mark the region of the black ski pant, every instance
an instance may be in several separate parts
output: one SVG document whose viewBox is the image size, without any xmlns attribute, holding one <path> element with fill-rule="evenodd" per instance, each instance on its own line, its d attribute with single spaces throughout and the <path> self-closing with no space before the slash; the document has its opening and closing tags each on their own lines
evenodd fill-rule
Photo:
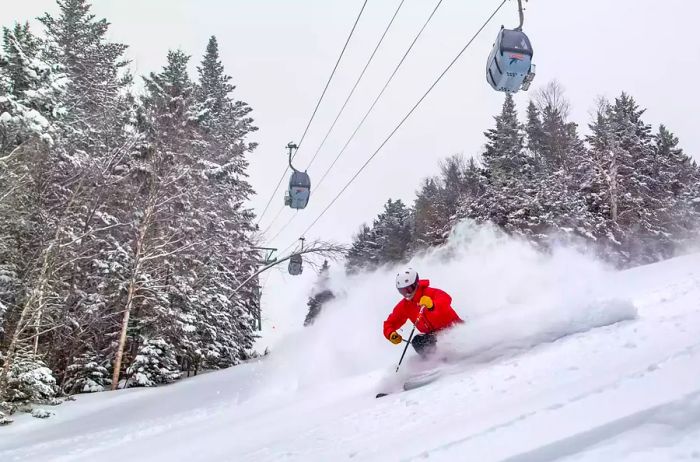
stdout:
<svg viewBox="0 0 700 462">
<path fill-rule="evenodd" d="M 416 352 L 422 357 L 426 357 L 433 353 L 436 349 L 437 337 L 432 333 L 428 333 L 426 334 L 419 334 L 414 336 L 411 343 Z"/>
</svg>

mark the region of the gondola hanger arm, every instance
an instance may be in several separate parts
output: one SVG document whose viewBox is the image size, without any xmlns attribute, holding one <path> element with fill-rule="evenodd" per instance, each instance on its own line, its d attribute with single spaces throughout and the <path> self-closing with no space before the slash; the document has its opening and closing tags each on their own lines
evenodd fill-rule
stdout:
<svg viewBox="0 0 700 462">
<path fill-rule="evenodd" d="M 518 4 L 519 18 L 519 26 L 514 30 L 522 31 L 523 26 L 524 22 L 524 13 L 522 4 L 522 0 L 517 0 Z"/>
<path fill-rule="evenodd" d="M 288 150 L 289 167 L 295 172 L 299 172 L 292 164 L 293 153 L 297 150 L 298 150 L 298 145 L 292 142 L 289 142 L 287 146 L 286 146 Z"/>
</svg>

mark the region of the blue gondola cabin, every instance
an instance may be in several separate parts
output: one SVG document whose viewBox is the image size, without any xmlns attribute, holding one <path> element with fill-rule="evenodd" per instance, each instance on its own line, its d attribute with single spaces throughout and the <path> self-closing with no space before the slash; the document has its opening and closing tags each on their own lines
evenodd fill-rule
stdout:
<svg viewBox="0 0 700 462">
<path fill-rule="evenodd" d="M 513 30 L 502 28 L 498 36 L 488 59 L 486 73 L 487 82 L 496 90 L 501 91 L 515 93 L 521 89 L 527 91 L 535 75 L 535 66 L 532 62 L 533 50 L 529 39 L 525 33 L 519 30 Z"/>
<path fill-rule="evenodd" d="M 304 209 L 308 203 L 310 195 L 310 187 L 311 187 L 309 175 L 306 172 L 294 171 L 290 178 L 289 187 L 285 194 L 285 205 L 286 205 L 294 209 Z"/>
</svg>

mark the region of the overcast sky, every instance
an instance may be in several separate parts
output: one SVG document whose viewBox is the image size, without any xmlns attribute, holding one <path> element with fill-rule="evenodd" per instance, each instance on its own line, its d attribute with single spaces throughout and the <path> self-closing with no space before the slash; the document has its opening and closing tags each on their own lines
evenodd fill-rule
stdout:
<svg viewBox="0 0 700 462">
<path fill-rule="evenodd" d="M 181 48 L 193 56 L 193 72 L 211 35 L 218 36 L 224 65 L 238 87 L 236 97 L 249 103 L 259 129 L 253 139 L 261 144 L 251 158 L 251 181 L 258 194 L 252 205 L 261 212 L 286 164 L 284 145 L 298 140 L 363 1 L 356 0 L 94 0 L 94 13 L 111 21 L 111 38 L 128 44 L 136 75 L 160 69 L 170 48 Z M 700 43 L 696 29 L 700 12 L 698 0 L 531 0 L 527 5 L 525 27 L 534 47 L 537 74 L 533 89 L 555 78 L 563 85 L 572 104 L 571 116 L 584 134 L 597 96 L 615 97 L 623 90 L 633 95 L 640 105 L 647 108 L 646 121 L 656 127 L 661 121 L 679 137 L 683 148 L 700 160 L 697 81 L 700 74 Z M 389 196 L 411 202 L 422 177 L 437 173 L 439 160 L 452 154 L 479 155 L 484 143 L 483 131 L 491 127 L 504 97 L 490 88 L 484 78 L 485 61 L 501 23 L 512 28 L 518 23 L 516 1 L 510 0 L 408 122 L 306 237 L 347 241 L 363 221 L 371 221 Z M 282 248 L 294 241 L 381 142 L 501 0 L 445 0 L 377 108 L 320 189 L 312 189 L 311 202 L 271 245 Z M 437 0 L 407 0 L 347 110 L 308 173 L 317 180 L 353 130 Z M 298 156 L 298 169 L 307 165 L 400 0 L 369 0 L 349 48 Z M 52 0 L 0 0 L 0 23 L 5 25 L 58 10 Z M 264 229 L 281 207 L 283 194 L 281 189 L 260 224 Z M 269 238 L 295 214 L 285 209 L 267 234 Z M 532 91 L 519 93 L 515 99 L 522 112 Z"/>
</svg>

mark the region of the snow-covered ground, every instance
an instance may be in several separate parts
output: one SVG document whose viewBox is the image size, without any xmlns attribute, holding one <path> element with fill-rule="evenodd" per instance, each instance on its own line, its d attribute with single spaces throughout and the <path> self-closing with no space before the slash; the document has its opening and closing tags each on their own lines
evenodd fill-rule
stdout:
<svg viewBox="0 0 700 462">
<path fill-rule="evenodd" d="M 450 361 L 442 378 L 428 386 L 375 399 L 373 395 L 402 381 L 392 372 L 401 350 L 381 338 L 381 322 L 395 302 L 391 269 L 351 278 L 334 277 L 334 289 L 340 297 L 327 306 L 316 324 L 287 338 L 262 360 L 223 371 L 207 374 L 158 389 L 139 389 L 80 396 L 75 401 L 50 409 L 56 415 L 44 421 L 21 415 L 14 424 L 0 429 L 0 461 L 280 461 L 397 460 L 550 461 L 637 461 L 700 460 L 700 253 L 622 272 L 613 272 L 590 258 L 564 249 L 543 257 L 521 243 L 486 230 L 464 227 L 453 236 L 448 247 L 412 263 L 437 285 L 453 293 L 455 307 L 469 322 L 440 338 L 441 353 Z M 403 377 L 423 367 L 412 355 L 398 377 Z M 289 309 L 304 310 L 304 300 L 290 300 Z"/>
</svg>

